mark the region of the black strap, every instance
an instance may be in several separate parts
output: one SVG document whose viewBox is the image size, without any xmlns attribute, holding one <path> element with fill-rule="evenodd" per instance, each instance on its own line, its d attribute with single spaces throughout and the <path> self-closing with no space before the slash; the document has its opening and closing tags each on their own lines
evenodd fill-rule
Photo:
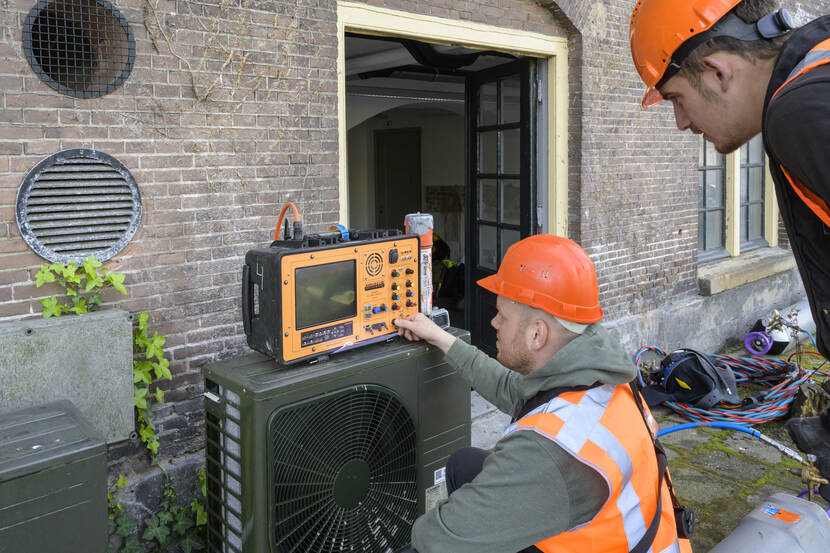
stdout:
<svg viewBox="0 0 830 553">
<path fill-rule="evenodd" d="M 598 382 L 588 386 L 584 385 L 557 387 L 545 390 L 540 390 L 537 394 L 526 401 L 511 420 L 511 424 L 519 420 L 538 407 L 549 402 L 553 398 L 563 393 L 570 392 L 577 392 L 587 390 L 602 385 Z"/>
</svg>

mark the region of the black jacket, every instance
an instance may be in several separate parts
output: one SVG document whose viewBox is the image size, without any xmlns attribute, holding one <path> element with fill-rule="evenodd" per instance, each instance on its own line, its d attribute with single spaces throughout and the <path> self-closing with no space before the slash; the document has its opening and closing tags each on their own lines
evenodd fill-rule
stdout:
<svg viewBox="0 0 830 553">
<path fill-rule="evenodd" d="M 830 358 L 830 230 L 806 205 L 795 193 L 778 165 L 783 165 L 793 178 L 800 182 L 830 205 L 830 64 L 820 66 L 796 78 L 771 98 L 810 49 L 830 36 L 830 16 L 824 16 L 809 23 L 794 32 L 784 45 L 775 65 L 768 87 L 764 108 L 762 132 L 782 219 L 787 230 L 791 247 L 800 272 L 817 329 L 816 338 L 819 350 L 824 356 Z"/>
</svg>

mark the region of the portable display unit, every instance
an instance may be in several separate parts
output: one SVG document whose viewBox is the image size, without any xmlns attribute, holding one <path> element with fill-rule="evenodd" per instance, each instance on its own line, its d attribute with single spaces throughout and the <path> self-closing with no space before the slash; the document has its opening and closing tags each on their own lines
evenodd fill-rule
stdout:
<svg viewBox="0 0 830 553">
<path fill-rule="evenodd" d="M 470 445 L 470 385 L 443 361 L 443 352 L 424 343 L 396 340 L 348 351 L 316 364 L 276 368 L 272 359 L 256 354 L 212 364 L 205 367 L 206 457 L 208 483 L 208 551 L 215 553 L 396 553 L 409 547 L 411 526 L 417 516 L 436 504 L 446 493 L 443 482 L 445 462 L 453 450 Z M 450 328 L 450 332 L 468 342 L 468 332 Z"/>
<path fill-rule="evenodd" d="M 255 249 L 247 252 L 242 279 L 242 306 L 244 330 L 250 347 L 273 358 L 280 364 L 289 364 L 375 342 L 396 332 L 392 319 L 419 312 L 419 242 L 417 236 L 405 236 L 396 230 L 373 230 L 342 233 L 313 234 L 294 239 L 276 241 L 269 248 Z"/>
</svg>

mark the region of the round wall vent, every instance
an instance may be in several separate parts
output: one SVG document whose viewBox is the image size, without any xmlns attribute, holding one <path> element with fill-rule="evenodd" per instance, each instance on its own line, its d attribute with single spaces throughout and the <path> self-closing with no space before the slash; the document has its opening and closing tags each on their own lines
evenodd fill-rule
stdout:
<svg viewBox="0 0 830 553">
<path fill-rule="evenodd" d="M 35 252 L 49 261 L 65 263 L 78 262 L 92 255 L 99 261 L 105 261 L 121 251 L 132 238 L 137 230 L 141 215 L 141 198 L 135 179 L 121 162 L 102 152 L 85 149 L 73 149 L 59 152 L 39 162 L 26 176 L 17 194 L 16 207 L 17 224 L 24 239 Z"/>
<path fill-rule="evenodd" d="M 28 61 L 35 72 L 48 86 L 64 94 L 79 98 L 99 97 L 113 91 L 125 81 L 131 72 L 135 56 L 135 42 L 128 23 L 117 9 L 106 0 L 39 0 L 26 17 L 23 27 L 23 48 Z"/>
</svg>

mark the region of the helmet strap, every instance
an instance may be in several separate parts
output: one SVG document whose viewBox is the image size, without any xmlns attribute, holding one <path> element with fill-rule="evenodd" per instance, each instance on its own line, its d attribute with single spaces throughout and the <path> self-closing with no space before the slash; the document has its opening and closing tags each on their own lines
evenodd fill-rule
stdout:
<svg viewBox="0 0 830 553">
<path fill-rule="evenodd" d="M 691 37 L 678 47 L 673 54 L 662 77 L 655 87 L 658 89 L 681 69 L 683 62 L 699 45 L 712 38 L 724 36 L 743 41 L 769 40 L 782 36 L 795 28 L 792 16 L 786 9 L 782 8 L 766 15 L 754 23 L 747 23 L 732 12 L 728 13 L 708 29 L 697 35 Z"/>
</svg>

